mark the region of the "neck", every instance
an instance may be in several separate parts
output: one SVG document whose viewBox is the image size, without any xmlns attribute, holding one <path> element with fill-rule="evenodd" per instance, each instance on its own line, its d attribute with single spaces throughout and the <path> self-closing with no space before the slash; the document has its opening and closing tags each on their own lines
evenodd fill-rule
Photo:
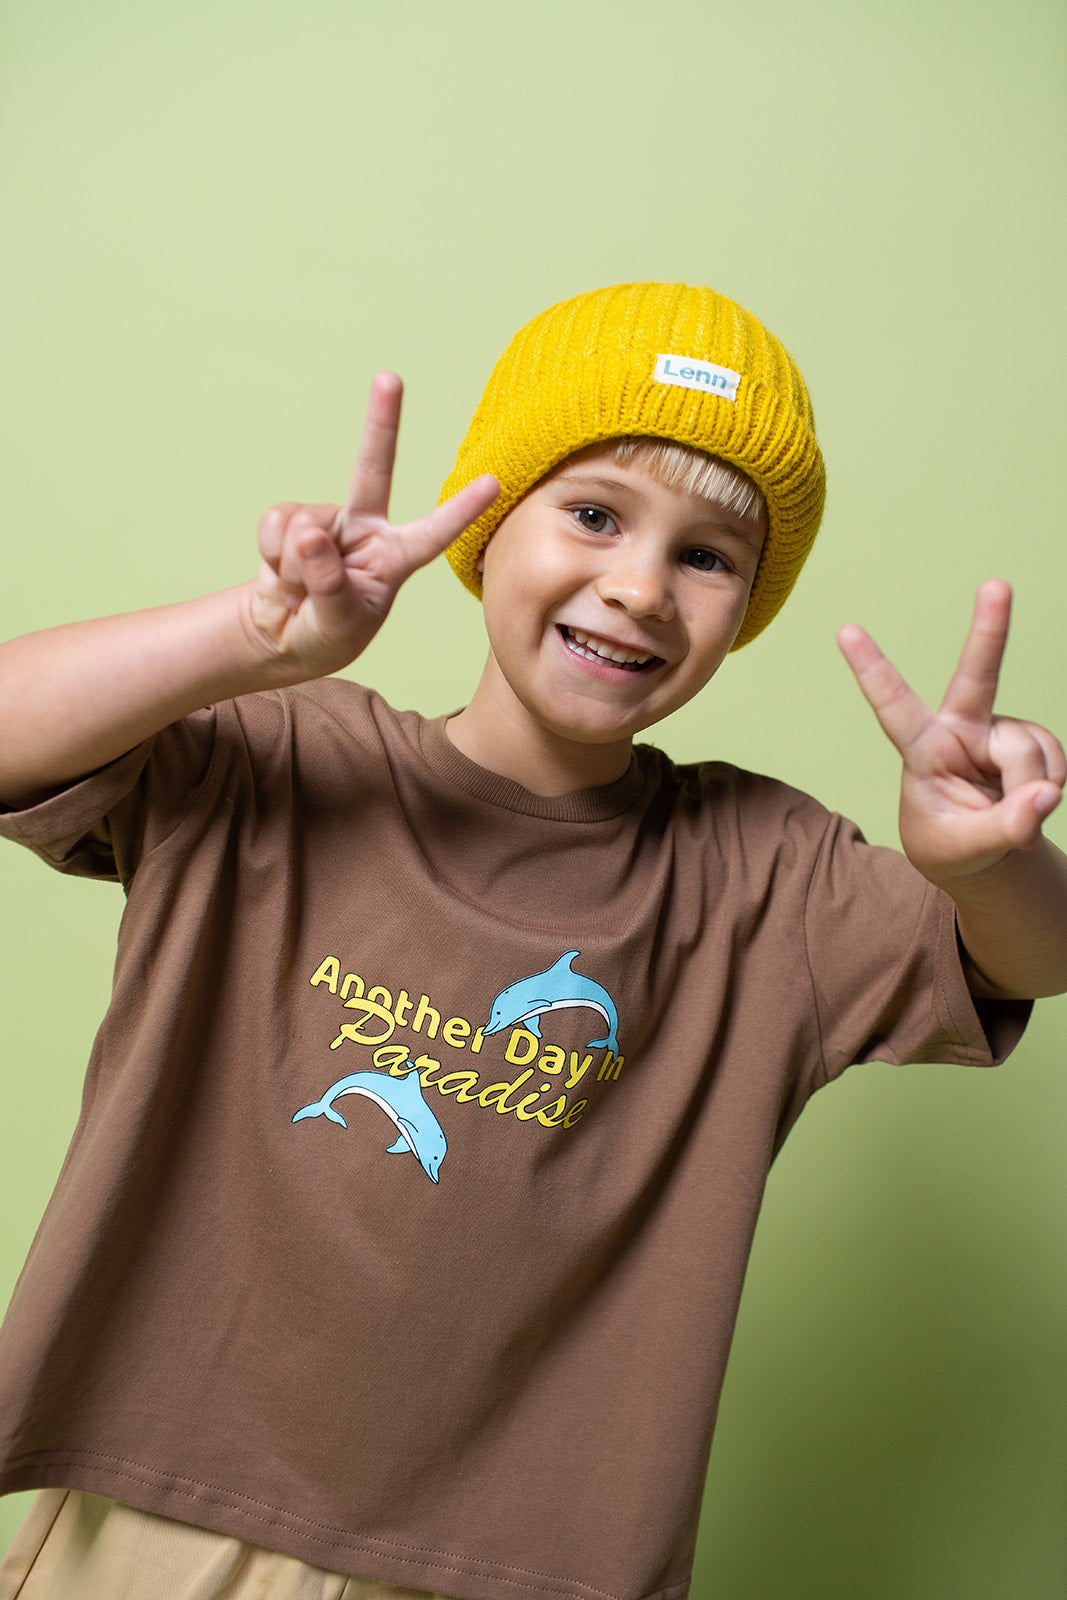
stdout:
<svg viewBox="0 0 1067 1600">
<path fill-rule="evenodd" d="M 612 783 L 627 773 L 632 755 L 632 742 L 629 738 L 602 744 L 584 743 L 554 732 L 537 721 L 517 699 L 498 693 L 496 679 L 487 666 L 468 706 L 444 725 L 450 742 L 471 761 L 544 797 L 554 797 Z"/>
</svg>

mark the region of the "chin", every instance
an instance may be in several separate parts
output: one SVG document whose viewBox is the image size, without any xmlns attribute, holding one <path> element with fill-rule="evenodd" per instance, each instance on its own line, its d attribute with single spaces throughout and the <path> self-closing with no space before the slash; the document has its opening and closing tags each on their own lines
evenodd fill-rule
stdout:
<svg viewBox="0 0 1067 1600">
<path fill-rule="evenodd" d="M 555 717 L 537 718 L 546 729 L 555 736 L 576 744 L 601 747 L 629 743 L 641 731 L 660 718 L 654 717 L 616 724 L 607 725 L 594 719 L 577 718 L 569 722 Z"/>
</svg>

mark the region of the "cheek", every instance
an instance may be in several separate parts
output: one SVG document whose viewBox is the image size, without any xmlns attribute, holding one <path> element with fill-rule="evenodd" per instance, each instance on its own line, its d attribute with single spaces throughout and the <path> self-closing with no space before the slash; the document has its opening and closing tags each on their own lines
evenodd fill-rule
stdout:
<svg viewBox="0 0 1067 1600">
<path fill-rule="evenodd" d="M 480 553 L 477 563 L 477 569 L 482 574 L 485 587 L 491 590 L 518 565 L 518 554 L 522 546 L 513 536 L 507 518 L 495 531 Z"/>
<path fill-rule="evenodd" d="M 564 565 L 551 542 L 540 538 L 536 542 L 521 536 L 521 532 L 500 528 L 484 552 L 482 559 L 483 593 L 498 612 L 503 608 L 514 614 L 517 623 L 523 616 L 548 607 L 556 602 L 568 585 Z"/>
<path fill-rule="evenodd" d="M 697 671 L 704 673 L 705 681 L 713 675 L 727 655 L 740 629 L 747 607 L 747 596 L 741 597 L 732 605 L 725 605 L 715 613 L 701 619 L 693 628 L 690 637 L 694 641 Z"/>
</svg>

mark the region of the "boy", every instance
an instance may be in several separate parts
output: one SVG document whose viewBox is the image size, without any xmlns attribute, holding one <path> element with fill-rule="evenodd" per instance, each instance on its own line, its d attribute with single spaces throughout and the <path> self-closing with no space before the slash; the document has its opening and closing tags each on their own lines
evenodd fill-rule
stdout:
<svg viewBox="0 0 1067 1600">
<path fill-rule="evenodd" d="M 718 763 L 678 769 L 634 736 L 689 699 L 783 604 L 818 528 L 824 480 L 805 387 L 785 351 L 747 311 L 706 289 L 640 283 L 592 292 L 551 308 L 518 334 L 494 370 L 438 510 L 403 529 L 386 522 L 401 386 L 377 377 L 347 506 L 276 506 L 259 525 L 263 564 L 255 582 L 187 605 L 58 630 L 4 647 L 3 828 L 63 869 L 120 878 L 128 893 L 112 1003 L 90 1063 L 82 1120 L 4 1329 L 3 1488 L 43 1487 L 0 1594 L 42 1596 L 377 1595 L 391 1586 L 485 1600 L 511 1596 L 674 1600 L 685 1595 L 710 1433 L 768 1163 L 812 1091 L 856 1059 L 992 1062 L 1017 1041 L 1031 996 L 1067 988 L 1067 863 L 1040 835 L 1065 779 L 1063 750 L 1045 729 L 992 716 L 1010 596 L 1004 583 L 983 585 L 959 667 L 939 712 L 926 711 L 861 629 L 843 629 L 841 647 L 904 762 L 900 855 L 866 846 L 851 826 L 792 789 Z M 428 723 L 328 675 L 360 654 L 407 575 L 447 546 L 457 574 L 483 597 L 490 657 L 469 704 Z"/>
</svg>

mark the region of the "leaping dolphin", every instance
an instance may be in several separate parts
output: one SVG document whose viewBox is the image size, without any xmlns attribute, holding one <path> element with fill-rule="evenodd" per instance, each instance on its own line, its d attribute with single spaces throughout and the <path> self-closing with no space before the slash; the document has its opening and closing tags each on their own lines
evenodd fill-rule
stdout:
<svg viewBox="0 0 1067 1600">
<path fill-rule="evenodd" d="M 519 1023 L 537 1038 L 541 1038 L 539 1018 L 543 1013 L 565 1008 L 588 1007 L 600 1013 L 607 1024 L 608 1031 L 605 1037 L 588 1041 L 587 1048 L 605 1047 L 618 1055 L 617 1027 L 618 1021 L 617 1010 L 608 992 L 593 980 L 573 971 L 570 964 L 581 952 L 572 950 L 565 953 L 547 970 L 519 980 L 502 990 L 493 1001 L 489 1021 L 481 1030 L 485 1036 Z"/>
<path fill-rule="evenodd" d="M 365 1070 L 351 1074 L 333 1083 L 320 1099 L 298 1110 L 292 1119 L 294 1123 L 305 1118 L 324 1116 L 344 1128 L 348 1126 L 342 1115 L 333 1108 L 332 1101 L 347 1095 L 362 1095 L 376 1103 L 396 1126 L 399 1136 L 388 1148 L 388 1153 L 411 1152 L 434 1183 L 438 1183 L 438 1172 L 447 1150 L 447 1142 L 441 1125 L 423 1097 L 419 1073 L 412 1062 L 412 1070 L 403 1077 L 394 1077 L 384 1072 Z"/>
</svg>

